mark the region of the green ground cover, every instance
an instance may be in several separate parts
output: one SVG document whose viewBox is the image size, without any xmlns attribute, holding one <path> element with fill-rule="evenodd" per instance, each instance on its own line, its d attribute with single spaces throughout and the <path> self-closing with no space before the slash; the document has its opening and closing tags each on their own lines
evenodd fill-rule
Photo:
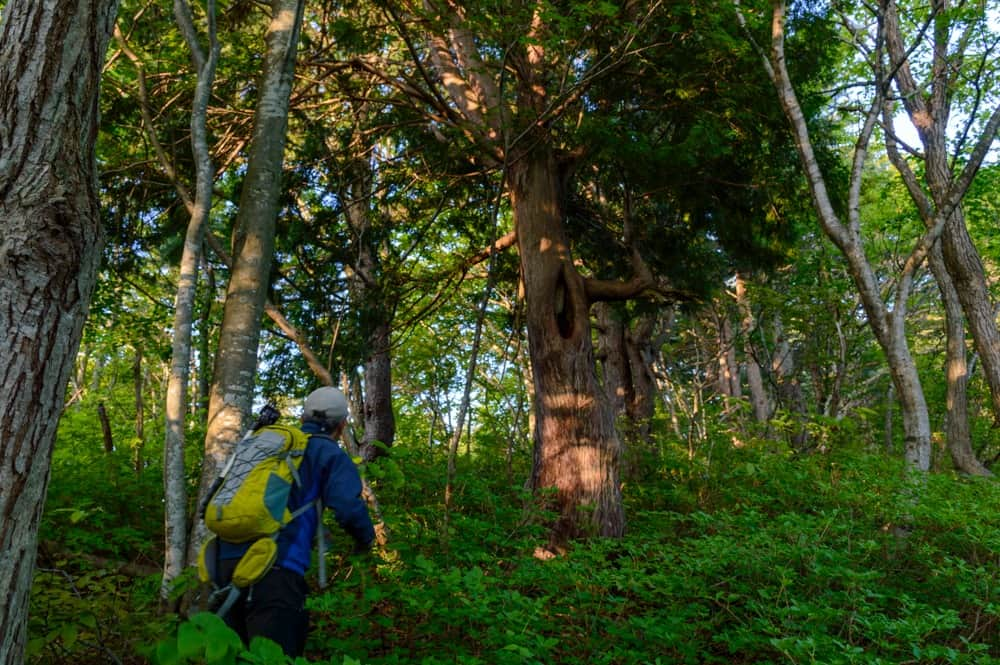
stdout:
<svg viewBox="0 0 1000 665">
<path fill-rule="evenodd" d="M 903 485 L 901 469 L 882 455 L 847 449 L 797 458 L 767 443 L 736 449 L 717 447 L 711 466 L 664 450 L 637 464 L 624 485 L 629 517 L 628 535 L 622 540 L 594 540 L 574 545 L 566 555 L 543 561 L 534 554 L 545 542 L 546 512 L 520 487 L 525 469 L 508 470 L 491 455 L 460 459 L 458 496 L 449 515 L 443 511 L 444 459 L 435 451 L 403 445 L 367 473 L 377 490 L 392 537 L 390 549 L 360 560 L 334 554 L 332 586 L 311 596 L 313 628 L 308 647 L 309 662 L 341 664 L 534 664 L 589 665 L 702 663 L 1000 663 L 1000 489 L 995 482 L 934 473 L 917 487 Z M 73 503 L 65 493 L 54 492 L 43 533 L 67 543 L 63 552 L 42 565 L 36 579 L 31 616 L 31 663 L 283 662 L 265 643 L 244 651 L 207 615 L 186 622 L 156 613 L 157 575 L 135 576 L 72 554 L 74 547 L 93 555 L 97 535 L 116 549 L 104 555 L 155 561 L 159 525 L 148 514 L 133 524 L 118 523 L 100 506 L 104 498 L 80 490 Z M 57 464 L 52 483 L 86 486 L 84 477 L 62 477 Z M 337 536 L 332 551 L 349 549 Z"/>
</svg>

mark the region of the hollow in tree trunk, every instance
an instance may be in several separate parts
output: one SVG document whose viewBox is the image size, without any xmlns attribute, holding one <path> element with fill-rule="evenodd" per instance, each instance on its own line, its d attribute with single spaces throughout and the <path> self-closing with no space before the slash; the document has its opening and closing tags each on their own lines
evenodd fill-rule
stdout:
<svg viewBox="0 0 1000 665">
<path fill-rule="evenodd" d="M 572 538 L 596 535 L 617 537 L 623 535 L 625 523 L 618 477 L 621 443 L 614 427 L 611 408 L 596 378 L 589 311 L 583 278 L 574 267 L 561 217 L 558 172 L 551 150 L 544 145 L 514 161 L 510 169 L 510 185 L 525 292 L 528 339 L 534 383 L 536 424 L 531 484 L 536 491 L 553 489 L 558 517 L 552 532 L 552 546 L 559 547 Z"/>
</svg>

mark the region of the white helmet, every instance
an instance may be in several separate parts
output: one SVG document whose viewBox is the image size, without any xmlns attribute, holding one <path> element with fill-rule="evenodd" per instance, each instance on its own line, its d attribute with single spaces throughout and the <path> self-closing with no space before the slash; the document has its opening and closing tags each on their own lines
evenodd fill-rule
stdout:
<svg viewBox="0 0 1000 665">
<path fill-rule="evenodd" d="M 302 417 L 303 422 L 311 421 L 320 422 L 333 429 L 348 417 L 348 406 L 346 398 L 342 391 L 333 387 L 322 387 L 309 394 L 304 403 Z"/>
</svg>

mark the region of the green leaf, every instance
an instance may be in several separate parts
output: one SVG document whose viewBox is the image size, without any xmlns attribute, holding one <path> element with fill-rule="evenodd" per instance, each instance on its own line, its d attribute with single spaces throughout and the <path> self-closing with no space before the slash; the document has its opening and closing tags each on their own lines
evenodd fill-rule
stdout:
<svg viewBox="0 0 1000 665">
<path fill-rule="evenodd" d="M 250 654 L 259 658 L 258 662 L 272 664 L 285 663 L 289 660 L 282 650 L 281 647 L 271 640 L 260 636 L 255 636 L 251 641 L 249 647 Z"/>
<path fill-rule="evenodd" d="M 239 652 L 242 648 L 242 641 L 236 632 L 232 629 L 220 618 L 214 614 L 208 613 L 207 618 L 203 620 L 202 624 L 208 643 L 214 643 L 218 642 L 229 646 L 234 653 Z"/>
<path fill-rule="evenodd" d="M 33 638 L 28 641 L 26 651 L 26 655 L 29 659 L 41 653 L 45 646 L 46 642 L 45 638 Z"/>
<path fill-rule="evenodd" d="M 205 634 L 198 626 L 190 622 L 187 622 L 180 625 L 178 631 L 177 643 L 179 656 L 182 658 L 195 658 L 203 653 L 206 645 Z"/>
<path fill-rule="evenodd" d="M 157 665 L 177 665 L 181 662 L 177 647 L 177 643 L 174 638 L 162 641 L 157 645 L 155 657 L 155 661 Z"/>
<path fill-rule="evenodd" d="M 205 651 L 205 662 L 209 665 L 221 664 L 234 661 L 235 657 L 235 650 L 232 649 L 232 645 L 226 640 L 208 639 Z"/>
<path fill-rule="evenodd" d="M 526 648 L 521 645 L 513 644 L 508 644 L 501 650 L 517 653 L 521 658 L 528 659 L 533 658 L 534 654 L 530 650 Z"/>
<path fill-rule="evenodd" d="M 60 636 L 65 647 L 70 648 L 75 644 L 78 636 L 78 628 L 76 624 L 64 624 L 60 630 Z"/>
</svg>

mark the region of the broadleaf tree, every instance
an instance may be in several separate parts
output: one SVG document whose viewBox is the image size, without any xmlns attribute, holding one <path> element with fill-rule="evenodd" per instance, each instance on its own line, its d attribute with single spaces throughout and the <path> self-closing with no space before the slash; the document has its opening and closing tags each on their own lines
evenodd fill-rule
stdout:
<svg viewBox="0 0 1000 665">
<path fill-rule="evenodd" d="M 210 401 L 199 497 L 207 491 L 248 421 L 253 404 L 260 332 L 273 258 L 275 225 L 278 212 L 288 123 L 288 111 L 305 0 L 272 0 L 253 131 L 234 235 L 232 266 L 227 290 Z M 194 553 L 203 536 L 201 523 L 196 523 L 189 547 L 189 560 L 194 560 Z"/>
<path fill-rule="evenodd" d="M 904 424 L 905 454 L 910 470 L 929 470 L 931 451 L 929 415 L 919 373 L 906 336 L 907 307 L 918 269 L 931 256 L 935 245 L 959 207 L 992 139 L 989 131 L 985 132 L 946 190 L 935 199 L 935 207 L 924 216 L 926 231 L 916 239 L 896 278 L 891 298 L 884 297 L 871 263 L 866 255 L 859 203 L 873 140 L 887 104 L 891 103 L 890 86 L 901 65 L 898 50 L 892 46 L 887 34 L 892 28 L 891 16 L 896 3 L 879 3 L 872 54 L 868 57 L 873 64 L 874 84 L 863 88 L 851 108 L 857 108 L 860 128 L 852 147 L 850 175 L 846 197 L 837 199 L 829 185 L 831 179 L 816 159 L 816 149 L 795 81 L 789 74 L 789 63 L 795 59 L 786 48 L 786 43 L 802 42 L 797 27 L 826 24 L 825 17 L 811 12 L 809 7 L 798 7 L 799 12 L 791 15 L 787 2 L 775 2 L 767 9 L 735 2 L 736 15 L 749 38 L 757 47 L 794 135 L 821 227 L 843 254 L 860 295 L 869 324 L 886 357 L 901 407 Z M 856 32 L 858 27 L 843 17 L 840 22 L 848 35 Z M 991 118 L 992 133 L 996 131 L 995 118 Z M 896 57 L 895 65 L 890 65 L 891 57 Z"/>
<path fill-rule="evenodd" d="M 98 198 L 95 147 L 98 124 L 98 93 L 102 68 L 117 9 L 117 0 L 11 0 L 4 5 L 0 29 L 0 206 L 0 329 L 4 334 L 0 362 L 0 408 L 3 414 L 0 436 L 0 576 L 0 664 L 20 663 L 24 657 L 28 598 L 35 566 L 37 533 L 47 489 L 53 441 L 95 283 L 103 239 Z"/>
</svg>

